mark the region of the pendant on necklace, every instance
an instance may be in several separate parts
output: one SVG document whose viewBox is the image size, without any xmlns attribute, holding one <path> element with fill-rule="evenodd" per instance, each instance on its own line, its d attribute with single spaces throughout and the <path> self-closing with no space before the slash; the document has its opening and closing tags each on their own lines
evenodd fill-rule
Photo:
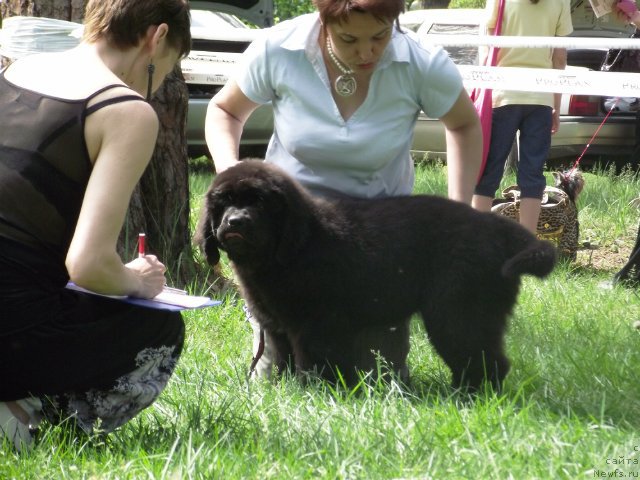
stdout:
<svg viewBox="0 0 640 480">
<path fill-rule="evenodd" d="M 334 87 L 337 94 L 343 97 L 347 97 L 353 95 L 357 89 L 357 82 L 354 76 L 353 77 L 354 72 L 342 64 L 338 59 L 333 51 L 329 37 L 327 35 L 326 44 L 327 52 L 331 60 L 337 68 L 342 74 L 337 77 L 334 83 Z"/>
<path fill-rule="evenodd" d="M 349 74 L 341 75 L 337 77 L 334 83 L 334 87 L 337 94 L 344 97 L 350 96 L 354 94 L 357 88 L 357 84 L 355 78 Z"/>
</svg>

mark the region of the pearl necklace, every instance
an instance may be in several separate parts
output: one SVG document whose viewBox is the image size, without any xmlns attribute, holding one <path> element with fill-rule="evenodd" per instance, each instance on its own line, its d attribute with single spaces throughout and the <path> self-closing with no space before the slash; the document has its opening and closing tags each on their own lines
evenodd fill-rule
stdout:
<svg viewBox="0 0 640 480">
<path fill-rule="evenodd" d="M 357 89 L 357 82 L 353 75 L 354 74 L 353 70 L 346 68 L 337 58 L 332 48 L 329 36 L 327 34 L 326 43 L 327 53 L 334 64 L 342 74 L 335 79 L 334 86 L 335 90 L 338 95 L 345 97 L 353 95 Z"/>
</svg>

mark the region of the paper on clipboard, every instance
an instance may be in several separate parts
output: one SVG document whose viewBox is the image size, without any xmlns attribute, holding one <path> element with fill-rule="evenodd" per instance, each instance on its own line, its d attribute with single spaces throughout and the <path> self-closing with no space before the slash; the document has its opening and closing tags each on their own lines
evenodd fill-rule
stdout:
<svg viewBox="0 0 640 480">
<path fill-rule="evenodd" d="M 208 297 L 198 296 L 194 296 L 183 293 L 176 293 L 170 289 L 166 289 L 151 300 L 172 305 L 180 306 L 186 308 L 198 308 L 205 305 L 211 301 Z"/>
<path fill-rule="evenodd" d="M 158 295 L 152 299 L 148 299 L 125 296 L 115 296 L 102 294 L 88 290 L 76 285 L 72 282 L 68 282 L 66 288 L 72 290 L 113 299 L 122 302 L 154 309 L 177 311 L 185 309 L 192 309 L 218 305 L 222 302 L 210 299 L 209 297 L 189 295 L 185 293 L 179 293 L 173 288 L 167 287 Z"/>
<path fill-rule="evenodd" d="M 596 17 L 599 18 L 609 13 L 613 10 L 616 0 L 588 0 L 591 6 Z"/>
</svg>

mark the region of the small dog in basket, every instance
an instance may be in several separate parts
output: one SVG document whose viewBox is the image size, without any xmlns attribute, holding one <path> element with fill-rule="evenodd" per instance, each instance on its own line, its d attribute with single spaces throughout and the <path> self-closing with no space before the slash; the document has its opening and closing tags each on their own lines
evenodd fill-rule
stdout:
<svg viewBox="0 0 640 480">
<path fill-rule="evenodd" d="M 541 209 L 537 229 L 538 238 L 548 240 L 554 243 L 558 249 L 559 257 L 575 261 L 579 244 L 579 223 L 578 218 L 577 199 L 584 187 L 584 178 L 581 171 L 576 168 L 572 169 L 560 172 L 553 172 L 555 187 L 547 186 L 542 199 Z M 518 186 L 511 186 L 502 191 L 503 198 L 494 200 L 492 211 L 519 221 L 520 193 Z"/>
</svg>

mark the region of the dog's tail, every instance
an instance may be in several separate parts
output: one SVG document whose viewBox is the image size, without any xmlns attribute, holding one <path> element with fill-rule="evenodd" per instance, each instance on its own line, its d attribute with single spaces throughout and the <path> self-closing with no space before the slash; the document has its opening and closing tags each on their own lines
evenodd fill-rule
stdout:
<svg viewBox="0 0 640 480">
<path fill-rule="evenodd" d="M 540 278 L 546 277 L 553 269 L 557 260 L 557 251 L 555 246 L 551 242 L 538 240 L 506 261 L 502 267 L 501 271 L 503 276 L 511 278 L 518 277 L 524 274 L 530 274 Z"/>
</svg>

